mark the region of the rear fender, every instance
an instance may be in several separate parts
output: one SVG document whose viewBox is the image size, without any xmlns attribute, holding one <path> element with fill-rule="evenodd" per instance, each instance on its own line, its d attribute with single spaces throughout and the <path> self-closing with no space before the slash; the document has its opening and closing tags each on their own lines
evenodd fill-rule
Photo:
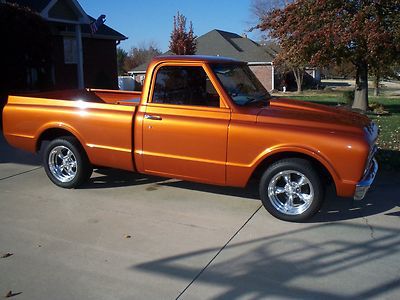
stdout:
<svg viewBox="0 0 400 300">
<path fill-rule="evenodd" d="M 45 133 L 46 131 L 54 129 L 59 129 L 67 131 L 77 139 L 85 150 L 87 153 L 87 147 L 85 142 L 81 135 L 80 135 L 76 129 L 68 124 L 61 122 L 53 122 L 45 124 L 38 129 L 35 135 L 36 147 L 36 151 L 40 151 L 40 145 L 42 141 L 42 137 Z"/>
</svg>

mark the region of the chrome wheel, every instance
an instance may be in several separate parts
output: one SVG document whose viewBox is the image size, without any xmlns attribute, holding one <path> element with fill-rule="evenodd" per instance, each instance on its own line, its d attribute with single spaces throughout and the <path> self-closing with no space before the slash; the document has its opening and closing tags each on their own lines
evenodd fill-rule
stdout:
<svg viewBox="0 0 400 300">
<path fill-rule="evenodd" d="M 303 173 L 292 170 L 286 170 L 275 174 L 269 182 L 267 190 L 268 190 L 268 196 L 274 208 L 281 213 L 288 215 L 299 215 L 306 211 L 312 204 L 314 197 L 314 188 L 310 181 Z"/>
<path fill-rule="evenodd" d="M 65 183 L 73 180 L 76 176 L 78 170 L 77 163 L 77 159 L 74 153 L 68 148 L 64 146 L 55 146 L 50 152 L 48 158 L 48 166 L 50 171 L 55 178 L 61 182 Z"/>
</svg>

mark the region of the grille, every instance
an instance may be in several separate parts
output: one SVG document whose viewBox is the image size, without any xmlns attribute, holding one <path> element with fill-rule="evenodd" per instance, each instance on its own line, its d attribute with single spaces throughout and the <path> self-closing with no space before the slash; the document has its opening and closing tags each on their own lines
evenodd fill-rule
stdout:
<svg viewBox="0 0 400 300">
<path fill-rule="evenodd" d="M 364 175 L 366 174 L 371 167 L 373 162 L 373 159 L 378 149 L 376 145 L 377 144 L 374 144 L 369 153 L 367 162 L 366 167 L 364 171 Z"/>
<path fill-rule="evenodd" d="M 378 127 L 372 120 L 366 127 L 365 125 L 365 130 L 371 135 L 377 134 L 378 132 Z"/>
</svg>

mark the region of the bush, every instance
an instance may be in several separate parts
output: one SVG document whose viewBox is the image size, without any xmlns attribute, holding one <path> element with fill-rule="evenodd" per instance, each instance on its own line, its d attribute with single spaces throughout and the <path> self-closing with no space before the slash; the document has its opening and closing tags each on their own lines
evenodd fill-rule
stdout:
<svg viewBox="0 0 400 300">
<path fill-rule="evenodd" d="M 374 102 L 369 104 L 369 110 L 378 115 L 388 115 L 390 114 L 389 111 L 387 111 L 383 105 L 379 103 Z"/>
<path fill-rule="evenodd" d="M 350 90 L 352 91 L 347 91 L 343 92 L 343 97 L 345 101 L 346 105 L 350 106 L 352 105 L 354 100 L 355 92 L 354 90 Z"/>
</svg>

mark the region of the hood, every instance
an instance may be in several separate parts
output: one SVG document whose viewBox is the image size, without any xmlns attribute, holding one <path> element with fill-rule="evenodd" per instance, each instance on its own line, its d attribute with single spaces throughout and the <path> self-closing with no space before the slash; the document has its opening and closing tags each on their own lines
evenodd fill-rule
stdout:
<svg viewBox="0 0 400 300">
<path fill-rule="evenodd" d="M 331 131 L 342 131 L 350 133 L 357 133 L 364 132 L 371 122 L 368 117 L 361 114 L 350 111 L 347 109 L 339 107 L 333 107 L 296 100 L 286 99 L 279 98 L 281 99 L 270 99 L 270 105 L 260 110 L 257 116 L 257 123 L 269 123 L 289 125 L 314 128 L 327 129 Z"/>
</svg>

